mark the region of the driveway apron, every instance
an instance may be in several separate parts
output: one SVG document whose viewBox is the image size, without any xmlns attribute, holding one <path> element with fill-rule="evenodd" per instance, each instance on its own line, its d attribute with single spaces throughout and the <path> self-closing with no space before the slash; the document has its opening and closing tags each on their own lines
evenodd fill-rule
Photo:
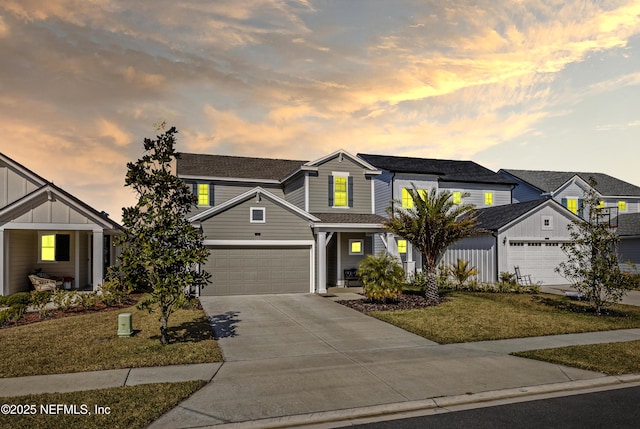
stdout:
<svg viewBox="0 0 640 429">
<path fill-rule="evenodd" d="M 602 377 L 602 374 L 514 357 L 488 349 L 453 345 L 443 346 L 367 316 L 317 295 L 280 295 L 219 297 L 202 297 L 202 305 L 211 321 L 225 360 L 212 382 L 155 422 L 150 428 L 186 428 L 388 404 L 445 396 Z"/>
</svg>

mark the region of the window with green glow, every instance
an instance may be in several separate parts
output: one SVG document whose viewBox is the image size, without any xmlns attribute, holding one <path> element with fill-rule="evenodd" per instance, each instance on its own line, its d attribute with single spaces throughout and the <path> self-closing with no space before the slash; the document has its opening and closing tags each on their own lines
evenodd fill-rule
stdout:
<svg viewBox="0 0 640 429">
<path fill-rule="evenodd" d="M 485 205 L 493 205 L 493 192 L 485 192 L 484 197 L 485 201 Z"/>
<path fill-rule="evenodd" d="M 407 241 L 405 240 L 398 240 L 398 251 L 400 254 L 404 254 L 407 253 Z"/>
<path fill-rule="evenodd" d="M 334 207 L 345 207 L 348 205 L 347 186 L 347 177 L 334 177 Z"/>
<path fill-rule="evenodd" d="M 55 261 L 55 233 L 50 235 L 41 235 L 41 261 Z"/>
<path fill-rule="evenodd" d="M 454 204 L 461 204 L 462 198 L 462 192 L 458 191 L 454 191 L 452 194 L 452 199 Z"/>
<path fill-rule="evenodd" d="M 209 184 L 198 184 L 198 205 L 202 206 L 206 206 L 210 205 L 209 192 Z"/>
</svg>

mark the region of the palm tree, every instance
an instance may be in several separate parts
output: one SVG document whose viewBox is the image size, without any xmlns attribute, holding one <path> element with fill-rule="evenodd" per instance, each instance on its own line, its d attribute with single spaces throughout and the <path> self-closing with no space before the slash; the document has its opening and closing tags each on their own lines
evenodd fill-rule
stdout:
<svg viewBox="0 0 640 429">
<path fill-rule="evenodd" d="M 414 185 L 412 189 L 407 189 L 414 202 L 412 209 L 403 209 L 400 204 L 394 204 L 386 210 L 391 218 L 384 223 L 385 228 L 396 235 L 408 240 L 424 257 L 426 282 L 425 296 L 428 302 L 435 305 L 439 303 L 438 288 L 436 280 L 436 270 L 437 262 L 448 247 L 459 240 L 471 236 L 481 231 L 474 229 L 476 223 L 474 206 L 470 204 L 457 204 L 453 202 L 452 193 L 448 191 L 439 191 L 435 188 L 426 193 L 419 192 Z M 470 196 L 466 192 L 462 197 Z"/>
</svg>

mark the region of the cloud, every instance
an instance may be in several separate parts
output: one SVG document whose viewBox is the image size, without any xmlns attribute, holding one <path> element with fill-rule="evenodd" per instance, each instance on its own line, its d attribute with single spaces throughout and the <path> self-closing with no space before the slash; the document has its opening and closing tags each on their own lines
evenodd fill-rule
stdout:
<svg viewBox="0 0 640 429">
<path fill-rule="evenodd" d="M 105 119 L 100 119 L 98 122 L 98 131 L 101 137 L 106 137 L 110 141 L 114 142 L 118 146 L 127 146 L 132 142 L 132 138 L 130 134 L 123 130 L 114 123 Z"/>
</svg>

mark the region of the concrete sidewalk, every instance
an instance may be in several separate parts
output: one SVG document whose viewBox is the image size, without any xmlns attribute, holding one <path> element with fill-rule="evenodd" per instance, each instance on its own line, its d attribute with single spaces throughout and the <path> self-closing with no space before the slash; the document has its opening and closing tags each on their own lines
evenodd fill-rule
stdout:
<svg viewBox="0 0 640 429">
<path fill-rule="evenodd" d="M 552 285 L 550 286 L 541 286 L 540 291 L 544 293 L 548 293 L 552 294 L 563 295 L 567 292 L 574 292 L 577 290 L 570 285 Z M 621 301 L 622 304 L 640 306 L 640 291 L 630 290 L 625 295 Z"/>
<path fill-rule="evenodd" d="M 198 380 L 211 381 L 223 363 L 206 363 L 208 364 L 178 365 L 160 367 L 134 368 L 99 371 L 9 378 L 0 378 L 0 397 L 10 397 L 31 394 L 82 391 L 144 384 Z"/>
<path fill-rule="evenodd" d="M 152 424 L 151 428 L 188 428 L 216 426 L 243 427 L 274 427 L 399 412 L 454 403 L 485 400 L 492 398 L 640 381 L 640 376 L 607 377 L 603 374 L 510 356 L 512 351 L 569 345 L 635 340 L 640 339 L 640 329 L 631 330 L 447 345 L 439 345 L 315 295 L 263 296 L 261 297 L 226 297 L 203 301 L 203 306 L 216 326 L 225 361 L 213 381 Z"/>
</svg>

